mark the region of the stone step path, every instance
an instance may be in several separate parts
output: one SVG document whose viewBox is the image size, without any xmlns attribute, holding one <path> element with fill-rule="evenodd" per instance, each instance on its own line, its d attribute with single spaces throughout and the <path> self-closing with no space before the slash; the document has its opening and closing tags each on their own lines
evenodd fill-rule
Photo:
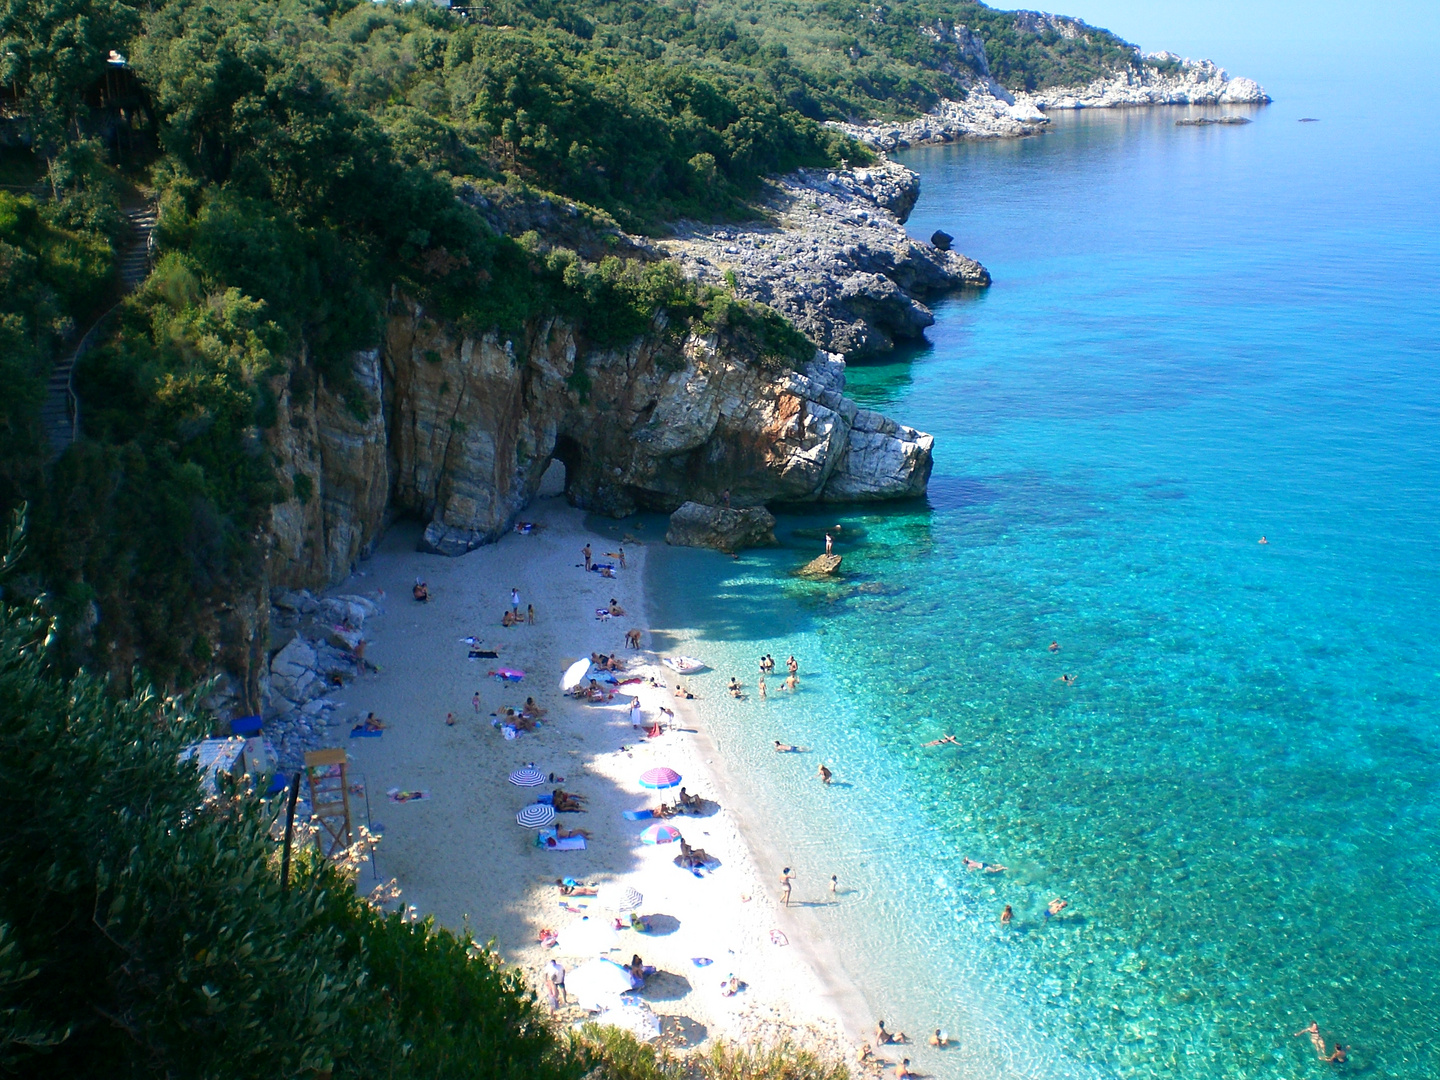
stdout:
<svg viewBox="0 0 1440 1080">
<path fill-rule="evenodd" d="M 47 383 L 46 396 L 41 408 L 41 422 L 49 443 L 52 461 L 73 443 L 78 428 L 77 403 L 71 400 L 71 380 L 74 368 L 83 350 L 90 345 L 97 329 L 114 309 L 112 308 L 93 323 L 74 345 L 58 358 Z M 156 208 L 149 203 L 123 209 L 131 227 L 131 236 L 119 260 L 119 271 L 124 293 L 132 292 L 148 275 L 150 263 L 150 246 L 156 219 Z"/>
</svg>

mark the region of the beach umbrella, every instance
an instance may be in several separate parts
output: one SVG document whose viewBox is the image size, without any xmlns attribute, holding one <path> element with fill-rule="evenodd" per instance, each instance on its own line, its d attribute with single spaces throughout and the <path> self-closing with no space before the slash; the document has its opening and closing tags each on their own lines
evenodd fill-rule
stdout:
<svg viewBox="0 0 1440 1080">
<path fill-rule="evenodd" d="M 546 783 L 546 775 L 535 768 L 535 764 L 531 763 L 525 767 L 518 769 L 510 773 L 508 779 L 511 784 L 521 787 L 536 787 Z"/>
<path fill-rule="evenodd" d="M 643 902 L 643 897 L 641 893 L 632 887 L 619 884 L 604 885 L 598 892 L 597 903 L 601 906 L 621 913 L 637 910 Z"/>
<path fill-rule="evenodd" d="M 614 1000 L 606 1005 L 590 1022 L 600 1026 L 610 1026 L 630 1033 L 641 1041 L 648 1041 L 659 1037 L 661 1033 L 661 1020 L 648 1005 L 633 998 L 627 997 Z"/>
<path fill-rule="evenodd" d="M 558 936 L 557 948 L 563 956 L 596 956 L 619 946 L 619 939 L 610 919 L 582 917 L 563 929 Z"/>
<path fill-rule="evenodd" d="M 629 993 L 633 988 L 629 970 L 610 960 L 602 958 L 588 961 L 567 974 L 565 984 L 567 992 L 576 998 L 581 1007 L 596 1009 L 617 1005 L 620 995 Z"/>
<path fill-rule="evenodd" d="M 527 828 L 541 828 L 554 822 L 556 815 L 553 806 L 545 804 L 536 803 L 525 807 L 518 813 L 516 819 L 519 824 Z"/>
<path fill-rule="evenodd" d="M 588 659 L 582 659 L 576 661 L 568 667 L 561 680 L 561 690 L 567 692 L 579 685 L 585 679 L 592 662 Z"/>
<path fill-rule="evenodd" d="M 671 843 L 681 839 L 681 833 L 676 827 L 666 824 L 655 824 L 644 829 L 640 835 L 642 843 L 654 845 Z"/>
<path fill-rule="evenodd" d="M 641 775 L 639 782 L 644 788 L 661 789 L 677 786 L 683 777 L 672 769 L 665 767 L 659 767 L 648 770 Z"/>
<path fill-rule="evenodd" d="M 524 678 L 525 673 L 517 669 L 503 667 L 499 669 L 492 670 L 489 674 L 503 681 L 511 681 L 518 682 Z"/>
</svg>

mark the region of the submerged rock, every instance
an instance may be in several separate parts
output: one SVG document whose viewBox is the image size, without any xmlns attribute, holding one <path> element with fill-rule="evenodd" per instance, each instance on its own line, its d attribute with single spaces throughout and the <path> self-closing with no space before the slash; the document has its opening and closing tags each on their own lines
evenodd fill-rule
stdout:
<svg viewBox="0 0 1440 1080">
<path fill-rule="evenodd" d="M 775 518 L 764 507 L 731 508 L 690 501 L 685 503 L 670 516 L 665 542 L 674 546 L 705 547 L 728 552 L 737 552 L 746 548 L 773 546 L 777 543 L 774 533 Z"/>
</svg>

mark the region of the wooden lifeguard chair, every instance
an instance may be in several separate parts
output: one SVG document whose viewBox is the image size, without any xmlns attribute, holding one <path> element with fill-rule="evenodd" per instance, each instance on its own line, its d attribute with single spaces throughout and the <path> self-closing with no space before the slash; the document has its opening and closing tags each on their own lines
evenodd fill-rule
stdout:
<svg viewBox="0 0 1440 1080">
<path fill-rule="evenodd" d="M 329 857 L 347 849 L 353 842 L 352 824 L 348 793 L 347 755 L 343 749 L 332 748 L 306 752 L 304 760 L 312 815 L 320 827 L 316 840 L 322 854 Z"/>
</svg>

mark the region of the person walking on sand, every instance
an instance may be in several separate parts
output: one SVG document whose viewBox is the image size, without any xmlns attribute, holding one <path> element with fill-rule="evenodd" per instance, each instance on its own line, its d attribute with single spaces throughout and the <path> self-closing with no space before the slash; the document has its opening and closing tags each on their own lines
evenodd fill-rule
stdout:
<svg viewBox="0 0 1440 1080">
<path fill-rule="evenodd" d="M 553 987 L 552 999 L 555 1003 L 552 1007 L 552 1012 L 560 1003 L 568 1004 L 568 997 L 565 987 L 566 969 L 558 960 L 552 959 L 545 966 L 544 975 L 548 990 Z"/>
<path fill-rule="evenodd" d="M 536 622 L 533 604 L 527 604 L 527 623 L 533 626 Z"/>
<path fill-rule="evenodd" d="M 618 547 L 617 555 L 620 569 L 626 569 L 626 560 L 623 545 Z"/>
<path fill-rule="evenodd" d="M 591 571 L 592 563 L 592 550 L 590 544 L 587 542 L 582 549 L 582 554 L 584 558 L 584 565 L 587 572 Z"/>
<path fill-rule="evenodd" d="M 823 763 L 818 766 L 818 774 L 823 784 L 828 785 L 831 783 L 833 774 Z"/>
<path fill-rule="evenodd" d="M 510 603 L 513 616 L 518 616 L 519 612 L 520 598 L 518 588 L 512 586 Z"/>
<path fill-rule="evenodd" d="M 838 895 L 838 875 L 832 874 L 830 881 L 830 892 L 833 898 Z"/>
<path fill-rule="evenodd" d="M 782 902 L 784 906 L 788 908 L 790 901 L 792 889 L 793 876 L 791 868 L 787 866 L 784 868 L 780 877 L 780 881 L 782 888 Z"/>
<path fill-rule="evenodd" d="M 472 698 L 472 705 L 477 716 L 479 715 L 481 708 L 481 697 L 477 689 Z"/>
</svg>

